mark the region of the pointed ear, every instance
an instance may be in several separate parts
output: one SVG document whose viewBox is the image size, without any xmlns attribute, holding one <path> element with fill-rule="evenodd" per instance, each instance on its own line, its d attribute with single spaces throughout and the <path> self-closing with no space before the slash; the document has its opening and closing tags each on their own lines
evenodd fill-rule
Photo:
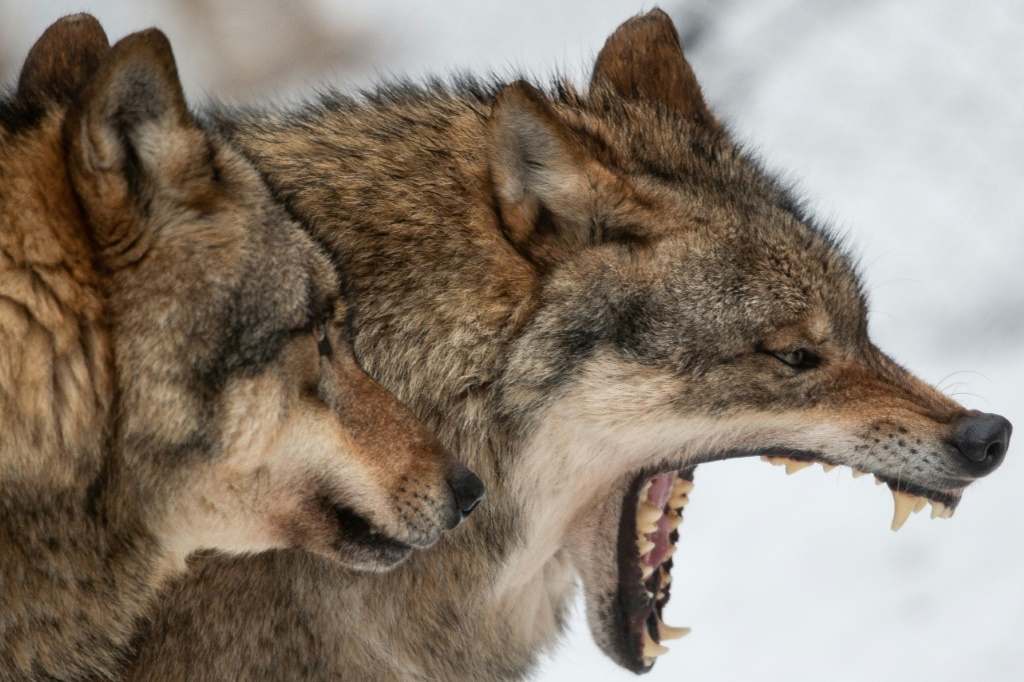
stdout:
<svg viewBox="0 0 1024 682">
<path fill-rule="evenodd" d="M 139 259 L 151 245 L 155 220 L 148 220 L 153 198 L 170 183 L 183 183 L 209 160 L 207 144 L 188 112 L 170 44 L 162 32 L 152 29 L 128 36 L 117 43 L 80 94 L 66 121 L 67 153 L 71 177 L 102 259 L 112 269 Z"/>
<path fill-rule="evenodd" d="M 553 110 L 543 94 L 525 81 L 518 81 L 502 89 L 496 99 L 489 124 L 489 161 L 493 186 L 503 222 L 514 245 L 528 252 L 540 236 L 548 242 L 583 245 L 590 235 L 587 229 L 591 189 L 591 175 L 601 169 Z M 544 235 L 537 235 L 541 227 Z"/>
<path fill-rule="evenodd" d="M 29 52 L 19 78 L 16 97 L 30 106 L 43 107 L 47 101 L 62 102 L 69 100 L 80 88 L 97 67 L 110 48 L 106 35 L 98 21 L 90 15 L 82 13 L 63 17 L 47 28 Z"/>
<path fill-rule="evenodd" d="M 681 43 L 670 16 L 660 9 L 654 9 L 647 13 L 631 18 L 619 27 L 609 38 L 597 57 L 591 81 L 591 92 L 602 86 L 609 87 L 623 98 L 649 100 L 677 112 L 686 118 L 712 123 L 715 119 L 706 105 L 694 72 L 684 57 Z"/>
</svg>

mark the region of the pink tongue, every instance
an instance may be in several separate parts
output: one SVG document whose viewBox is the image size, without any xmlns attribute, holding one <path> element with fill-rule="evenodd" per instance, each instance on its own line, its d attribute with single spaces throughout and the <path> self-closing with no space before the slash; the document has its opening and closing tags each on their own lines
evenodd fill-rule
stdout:
<svg viewBox="0 0 1024 682">
<path fill-rule="evenodd" d="M 656 530 L 645 536 L 654 543 L 655 547 L 641 560 L 648 566 L 657 567 L 665 558 L 670 546 L 670 540 L 669 519 L 667 515 L 663 515 L 658 521 Z M 670 498 L 676 474 L 671 472 L 653 477 L 648 494 L 648 498 L 654 506 L 663 510 Z"/>
<path fill-rule="evenodd" d="M 671 496 L 674 481 L 676 476 L 672 471 L 652 478 L 648 494 L 649 499 L 656 508 L 663 509 L 668 502 Z"/>
</svg>

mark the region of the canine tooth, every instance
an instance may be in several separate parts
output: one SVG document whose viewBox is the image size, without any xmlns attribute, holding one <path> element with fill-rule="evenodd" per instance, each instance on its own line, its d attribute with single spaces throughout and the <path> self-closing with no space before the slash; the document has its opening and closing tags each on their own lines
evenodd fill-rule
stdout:
<svg viewBox="0 0 1024 682">
<path fill-rule="evenodd" d="M 852 469 L 852 474 L 853 478 L 859 478 L 865 475 L 867 473 L 866 472 L 856 469 Z"/>
<path fill-rule="evenodd" d="M 826 474 L 836 469 L 836 465 L 824 462 L 820 462 L 821 465 Z"/>
<path fill-rule="evenodd" d="M 932 500 L 929 501 L 932 506 L 931 519 L 940 518 L 946 509 L 944 504 L 938 501 Z"/>
<path fill-rule="evenodd" d="M 659 639 L 662 641 L 667 641 L 679 639 L 686 636 L 691 633 L 691 628 L 687 627 L 678 627 L 670 626 L 663 622 L 659 621 L 658 625 Z"/>
<path fill-rule="evenodd" d="M 898 531 L 909 517 L 916 504 L 917 497 L 909 494 L 897 491 L 893 491 L 894 501 L 894 515 L 891 527 L 892 531 Z"/>
<path fill-rule="evenodd" d="M 637 541 L 637 545 L 639 552 L 640 556 L 646 555 L 649 552 L 656 546 L 654 542 L 651 541 L 645 537 L 640 537 Z"/>
<path fill-rule="evenodd" d="M 927 499 L 922 497 L 918 497 L 913 510 L 915 514 L 923 510 L 928 503 Z"/>
<path fill-rule="evenodd" d="M 678 493 L 689 494 L 694 489 L 694 483 L 691 481 L 677 476 L 673 484 L 673 493 Z"/>
<path fill-rule="evenodd" d="M 669 525 L 668 523 L 669 532 L 676 530 L 682 522 L 682 516 L 673 510 L 669 515 Z"/>
<path fill-rule="evenodd" d="M 789 459 L 785 464 L 787 475 L 791 475 L 801 470 L 813 465 L 813 462 L 799 461 Z"/>
<path fill-rule="evenodd" d="M 668 648 L 654 641 L 650 636 L 646 629 L 643 632 L 643 656 L 653 658 L 664 655 L 669 652 Z"/>
</svg>

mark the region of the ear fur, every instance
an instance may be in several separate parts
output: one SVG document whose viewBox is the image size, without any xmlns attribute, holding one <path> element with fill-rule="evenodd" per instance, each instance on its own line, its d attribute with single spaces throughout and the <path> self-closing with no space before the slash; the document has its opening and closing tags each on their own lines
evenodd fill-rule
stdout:
<svg viewBox="0 0 1024 682">
<path fill-rule="evenodd" d="M 138 260 L 150 245 L 153 227 L 146 219 L 154 194 L 169 183 L 182 182 L 183 171 L 207 162 L 206 140 L 196 127 L 187 108 L 170 44 L 162 32 L 152 29 L 128 36 L 116 44 L 79 96 L 66 121 L 69 170 L 103 261 L 112 268 Z"/>
<path fill-rule="evenodd" d="M 98 21 L 89 14 L 82 13 L 63 17 L 48 27 L 30 50 L 20 74 L 16 93 L 16 97 L 27 105 L 42 108 L 48 101 L 61 102 L 68 100 L 97 68 L 110 47 L 107 37 Z"/>
<path fill-rule="evenodd" d="M 503 220 L 512 242 L 521 249 L 527 248 L 536 235 L 538 222 L 546 212 L 559 223 L 562 241 L 585 243 L 591 185 L 590 174 L 598 170 L 598 165 L 560 120 L 542 93 L 525 81 L 518 81 L 504 88 L 497 96 L 489 124 L 489 161 L 494 190 Z"/>
<path fill-rule="evenodd" d="M 675 111 L 684 117 L 708 123 L 715 120 L 707 106 L 693 70 L 685 59 L 681 43 L 672 20 L 664 11 L 656 8 L 647 13 L 628 19 L 611 35 L 597 57 L 591 81 L 591 91 L 604 85 L 610 87 L 623 98 L 649 100 Z"/>
</svg>

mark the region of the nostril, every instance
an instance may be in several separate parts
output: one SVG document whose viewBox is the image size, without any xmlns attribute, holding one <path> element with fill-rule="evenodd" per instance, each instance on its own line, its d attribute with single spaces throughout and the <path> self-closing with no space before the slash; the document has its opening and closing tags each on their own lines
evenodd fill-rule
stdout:
<svg viewBox="0 0 1024 682">
<path fill-rule="evenodd" d="M 457 507 L 463 519 L 477 508 L 485 496 L 485 489 L 481 480 L 472 472 L 468 470 L 449 483 L 454 495 Z"/>
<path fill-rule="evenodd" d="M 464 516 L 467 516 L 473 511 L 477 508 L 482 500 L 482 498 L 474 501 L 467 506 L 462 509 Z"/>
<path fill-rule="evenodd" d="M 954 426 L 952 433 L 952 443 L 965 458 L 984 467 L 979 473 L 988 473 L 996 468 L 1001 462 L 1007 450 L 1012 427 L 1009 421 L 999 415 L 973 412 L 961 418 Z"/>
<path fill-rule="evenodd" d="M 988 458 L 1003 456 L 1002 455 L 1004 451 L 1004 446 L 1001 441 L 997 441 L 990 444 L 986 450 L 985 454 L 987 459 Z"/>
</svg>

